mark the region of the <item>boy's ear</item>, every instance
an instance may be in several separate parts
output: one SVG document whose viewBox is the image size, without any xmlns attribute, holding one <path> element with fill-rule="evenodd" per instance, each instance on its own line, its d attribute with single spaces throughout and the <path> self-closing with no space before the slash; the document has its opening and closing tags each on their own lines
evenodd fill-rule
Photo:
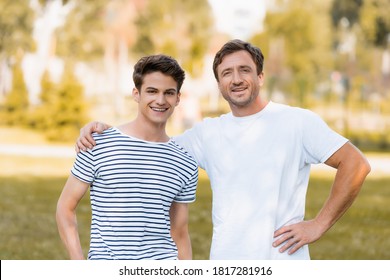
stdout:
<svg viewBox="0 0 390 280">
<path fill-rule="evenodd" d="M 180 101 L 181 93 L 180 91 L 177 95 L 176 105 L 175 106 L 179 105 Z"/>
<path fill-rule="evenodd" d="M 137 88 L 133 88 L 132 93 L 133 98 L 138 104 L 139 102 L 139 100 L 140 94 Z"/>
</svg>

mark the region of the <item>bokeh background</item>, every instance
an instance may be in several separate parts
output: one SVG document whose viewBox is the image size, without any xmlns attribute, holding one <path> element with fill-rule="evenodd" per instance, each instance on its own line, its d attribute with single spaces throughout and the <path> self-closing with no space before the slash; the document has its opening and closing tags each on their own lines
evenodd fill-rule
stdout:
<svg viewBox="0 0 390 280">
<path fill-rule="evenodd" d="M 179 0 L 94 0 L 0 0 L 0 259 L 66 259 L 67 255 L 58 235 L 55 220 L 56 203 L 75 157 L 74 144 L 81 127 L 89 121 L 99 120 L 116 126 L 133 118 L 137 107 L 131 97 L 133 64 L 143 55 L 163 53 L 176 57 L 187 72 L 181 101 L 168 125 L 168 132 L 173 135 L 181 132 L 203 118 L 216 116 L 229 111 L 227 104 L 220 96 L 212 71 L 212 61 L 215 53 L 228 39 L 238 38 L 249 41 L 261 48 L 265 55 L 265 74 L 266 82 L 261 94 L 274 101 L 310 109 L 321 115 L 331 127 L 347 137 L 366 154 L 372 166 L 372 171 L 355 203 L 341 220 L 320 240 L 310 246 L 312 259 L 390 259 L 390 0 Z M 202 170 L 196 200 L 191 206 L 190 228 L 195 259 L 208 259 L 211 235 L 211 193 L 207 176 Z M 334 170 L 314 165 L 307 197 L 306 218 L 314 217 L 328 195 Z M 84 251 L 88 252 L 90 213 L 89 198 L 85 196 L 78 210 L 79 229 Z"/>
</svg>

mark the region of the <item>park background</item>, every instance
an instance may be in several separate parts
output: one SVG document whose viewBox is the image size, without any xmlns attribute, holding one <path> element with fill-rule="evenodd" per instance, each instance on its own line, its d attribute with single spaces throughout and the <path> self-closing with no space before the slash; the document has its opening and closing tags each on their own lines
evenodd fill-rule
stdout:
<svg viewBox="0 0 390 280">
<path fill-rule="evenodd" d="M 187 76 L 183 87 L 182 100 L 167 127 L 171 135 L 179 133 L 204 117 L 212 117 L 229 111 L 227 105 L 220 96 L 213 76 L 211 64 L 215 53 L 228 39 L 237 38 L 250 41 L 261 48 L 265 55 L 265 85 L 261 94 L 274 101 L 310 109 L 321 115 L 331 127 L 347 137 L 366 154 L 373 168 L 355 203 L 339 222 L 318 241 L 310 246 L 312 259 L 390 259 L 390 16 L 389 0 L 272 0 L 167 0 L 163 1 L 145 0 L 77 1 L 45 0 L 0 0 L 0 260 L 33 260 L 67 259 L 67 255 L 58 235 L 55 219 L 56 203 L 75 157 L 74 144 L 80 128 L 89 120 L 100 120 L 115 126 L 133 118 L 136 107 L 131 97 L 133 64 L 142 55 L 163 53 L 175 56 L 185 69 Z M 191 205 L 190 230 L 195 259 L 208 259 L 211 236 L 211 193 L 207 176 L 201 169 L 196 202 Z M 306 218 L 311 218 L 317 213 L 328 194 L 334 173 L 330 168 L 314 166 L 307 195 Z M 79 229 L 84 251 L 88 252 L 90 215 L 89 198 L 85 196 L 78 210 Z"/>
</svg>

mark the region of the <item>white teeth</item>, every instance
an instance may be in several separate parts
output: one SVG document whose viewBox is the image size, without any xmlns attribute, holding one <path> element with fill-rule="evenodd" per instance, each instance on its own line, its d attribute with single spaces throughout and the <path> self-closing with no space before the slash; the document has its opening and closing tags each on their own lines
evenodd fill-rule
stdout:
<svg viewBox="0 0 390 280">
<path fill-rule="evenodd" d="M 152 110 L 160 112 L 163 112 L 167 110 L 168 109 L 162 108 L 152 108 Z"/>
</svg>

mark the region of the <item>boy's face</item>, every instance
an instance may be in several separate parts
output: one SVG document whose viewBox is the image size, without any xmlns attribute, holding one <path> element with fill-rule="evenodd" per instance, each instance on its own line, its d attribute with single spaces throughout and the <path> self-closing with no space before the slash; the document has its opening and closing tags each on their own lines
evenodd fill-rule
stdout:
<svg viewBox="0 0 390 280">
<path fill-rule="evenodd" d="M 139 110 L 138 114 L 143 117 L 147 121 L 158 125 L 160 124 L 165 125 L 168 119 L 174 111 L 174 108 L 179 104 L 180 98 L 180 94 L 177 90 L 177 82 L 170 76 L 166 75 L 161 72 L 152 72 L 144 76 L 143 82 L 140 93 L 135 87 L 133 90 L 133 95 L 135 100 L 139 105 Z"/>
</svg>

